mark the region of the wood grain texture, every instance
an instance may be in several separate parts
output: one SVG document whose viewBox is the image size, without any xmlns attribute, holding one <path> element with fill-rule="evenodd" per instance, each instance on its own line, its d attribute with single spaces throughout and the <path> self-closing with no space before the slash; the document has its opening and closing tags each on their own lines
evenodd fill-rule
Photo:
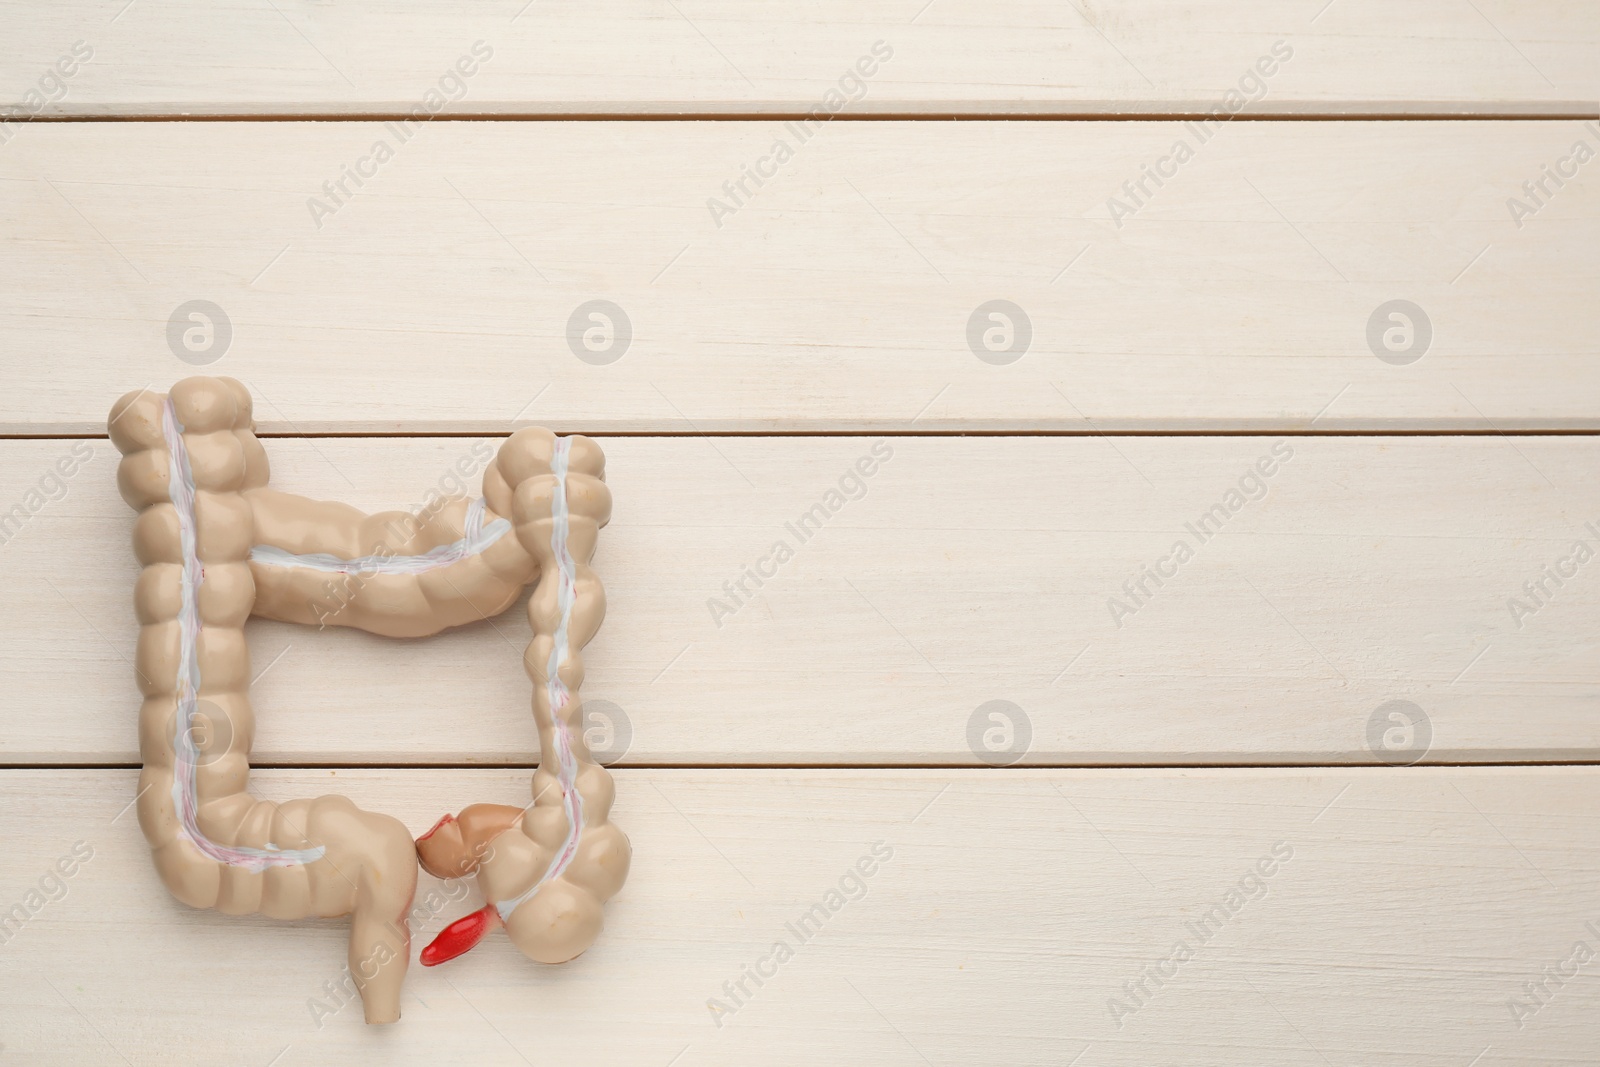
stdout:
<svg viewBox="0 0 1600 1067">
<path fill-rule="evenodd" d="M 0 531 L 0 821 L 0 1062 L 514 1064 L 994 1063 L 1083 1067 L 1516 1067 L 1592 1063 L 1600 992 L 1570 975 L 1600 953 L 1600 767 L 1598 436 L 1524 436 L 1523 431 L 1600 431 L 1600 212 L 1596 212 L 1600 8 L 1580 0 L 1241 0 L 570 2 L 419 5 L 301 1 L 0 3 Z M 491 438 L 528 423 L 605 437 L 616 510 L 595 562 L 611 605 L 583 686 L 636 858 L 595 948 L 560 969 L 528 964 L 499 934 L 452 965 L 411 971 L 401 1024 L 366 1028 L 343 983 L 343 925 L 238 919 L 183 908 L 160 887 L 130 808 L 135 766 L 131 527 L 102 427 L 115 396 L 201 371 L 241 377 L 256 396 L 277 487 L 378 510 L 475 487 Z M 520 608 L 422 643 L 253 622 L 256 791 L 272 800 L 341 792 L 420 831 L 469 801 L 524 804 L 535 751 Z M 1420 305 L 1429 336 L 1419 361 L 1397 366 L 1371 348 L 1382 305 Z M 983 304 L 1019 305 L 1030 336 L 1017 361 L 982 358 Z M 414 931 L 419 945 L 480 901 L 423 875 Z M 614 363 L 581 344 L 596 299 L 621 307 L 631 338 Z M 1584 760 L 1591 766 L 1354 766 Z M 1212 112 L 1293 121 L 1180 122 Z M 795 954 L 754 982 L 780 939 Z"/>
<path fill-rule="evenodd" d="M 0 433 L 97 433 L 115 396 L 194 371 L 169 345 L 169 321 L 188 300 L 213 300 L 232 322 L 227 348 L 204 368 L 249 382 L 266 432 L 501 431 L 534 421 L 565 431 L 857 430 L 1516 429 L 1600 427 L 1600 305 L 1589 297 L 1600 262 L 1600 220 L 1585 169 L 1517 228 L 1506 201 L 1593 128 L 1567 123 L 1248 123 L 1220 129 L 1133 217 L 1110 221 L 1106 201 L 1186 134 L 1173 123 L 844 123 L 823 128 L 720 229 L 705 206 L 785 129 L 781 123 L 437 123 L 421 130 L 317 228 L 307 203 L 392 132 L 383 123 L 69 124 L 29 128 L 1 153 L 0 344 L 9 352 Z M 1421 361 L 1397 367 L 1374 356 L 1366 331 L 1376 308 L 1399 298 L 1421 305 L 1433 334 Z M 1010 366 L 982 362 L 968 345 L 969 319 L 994 298 L 1020 304 L 1032 324 L 1031 348 Z M 568 320 L 596 298 L 620 304 L 631 323 L 632 344 L 609 366 L 584 362 L 569 347 Z"/>
<path fill-rule="evenodd" d="M 652 764 L 975 764 L 968 719 L 989 700 L 1013 701 L 1032 724 L 1025 760 L 1052 764 L 1370 762 L 1368 721 L 1387 700 L 1411 700 L 1430 718 L 1433 761 L 1596 759 L 1600 744 L 1592 696 L 1600 682 L 1597 562 L 1571 562 L 1559 587 L 1545 573 L 1575 555 L 1574 541 L 1600 548 L 1600 495 L 1594 484 L 1600 441 L 1561 436 L 1434 438 L 622 438 L 603 441 L 616 508 L 594 564 L 608 591 L 608 618 L 586 655 L 585 698 L 619 707 L 632 728 L 626 762 Z M 0 452 L 0 502 L 25 502 L 69 444 L 95 451 L 58 502 L 45 503 L 0 549 L 0 668 L 18 709 L 0 738 L 0 763 L 135 761 L 131 515 L 116 494 L 108 442 L 9 441 Z M 254 758 L 262 763 L 531 763 L 537 757 L 520 657 L 530 637 L 517 607 L 498 618 L 417 643 L 256 621 L 249 626 L 259 727 Z M 276 487 L 369 508 L 417 506 L 491 450 L 471 438 L 268 440 Z M 841 505 L 817 530 L 796 524 L 814 505 Z M 1142 569 L 1177 571 L 1157 587 Z M 1209 509 L 1241 505 L 1223 524 Z M 1182 539 L 1193 555 L 1180 563 L 1172 549 Z M 776 572 L 756 586 L 745 569 Z M 874 473 L 847 479 L 864 457 Z M 1247 478 L 1266 457 L 1272 476 Z"/>
<path fill-rule="evenodd" d="M 246 921 L 183 908 L 160 887 L 130 816 L 116 816 L 136 790 L 134 771 L 11 771 L 0 773 L 0 816 L 27 830 L 0 855 L 0 903 L 20 903 L 80 840 L 94 856 L 0 948 L 0 988 L 11 1006 L 0 1029 L 7 1057 L 30 1063 L 82 1062 L 87 1049 L 112 1062 L 330 1063 L 551 1062 L 685 1065 L 848 1062 L 944 1065 L 986 1063 L 1128 1067 L 1180 1062 L 1198 1067 L 1326 1067 L 1326 1063 L 1400 1067 L 1568 1065 L 1592 1058 L 1595 984 L 1570 980 L 1518 1029 L 1507 1003 L 1583 940 L 1594 950 L 1600 856 L 1591 839 L 1600 787 L 1594 768 L 1253 771 L 626 771 L 618 774 L 618 814 L 636 843 L 634 874 L 593 950 L 559 969 L 528 964 L 498 935 L 455 963 L 410 973 L 403 1017 L 392 1032 L 373 1033 L 353 1006 L 334 1013 L 323 984 L 340 980 L 344 956 L 339 924 Z M 255 788 L 282 800 L 336 789 L 421 829 L 464 798 L 523 802 L 527 777 L 511 771 L 260 772 Z M 878 843 L 893 854 L 878 864 L 803 943 L 788 930 Z M 794 951 L 718 1028 L 707 1005 L 782 940 Z M 1142 1006 L 1116 1023 L 1108 1003 L 1184 940 L 1193 953 Z M 419 894 L 419 941 L 478 902 L 425 876 Z M 1190 926 L 1236 891 L 1237 910 L 1202 943 Z"/>
<path fill-rule="evenodd" d="M 19 97 L 77 40 L 91 45 L 94 55 L 50 99 L 43 113 L 68 116 L 354 114 L 410 110 L 476 40 L 493 52 L 449 108 L 504 115 L 786 113 L 812 107 L 874 41 L 890 43 L 895 55 L 854 108 L 877 114 L 1138 114 L 1204 111 L 1218 102 L 1277 40 L 1291 43 L 1295 60 L 1254 108 L 1266 114 L 1593 114 L 1600 85 L 1593 62 L 1600 26 L 1594 7 L 1577 0 L 1382 3 L 1378 0 L 1233 0 L 1197 6 L 1178 0 L 1056 3 L 1028 0 L 780 3 L 709 0 L 592 3 L 507 0 L 467 8 L 386 3 L 352 5 L 290 0 L 264 5 L 241 3 L 95 4 L 74 0 L 51 5 L 7 4 L 0 10 L 0 39 L 7 40 L 9 91 Z"/>
</svg>

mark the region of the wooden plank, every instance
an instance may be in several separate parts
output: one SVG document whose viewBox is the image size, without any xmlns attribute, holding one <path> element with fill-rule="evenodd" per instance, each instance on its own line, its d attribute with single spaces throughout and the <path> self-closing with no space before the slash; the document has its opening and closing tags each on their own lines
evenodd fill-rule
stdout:
<svg viewBox="0 0 1600 1067">
<path fill-rule="evenodd" d="M 626 761 L 647 764 L 977 764 L 990 701 L 1012 701 L 1029 720 L 1028 737 L 992 735 L 989 744 L 1045 764 L 1373 762 L 1394 699 L 1414 702 L 1429 724 L 1400 757 L 1455 761 L 1596 759 L 1600 589 L 1572 543 L 1600 544 L 1599 440 L 1556 436 L 1512 438 L 617 438 L 604 441 L 616 509 L 595 563 L 608 591 L 609 618 L 586 654 L 585 697 L 621 708 L 632 735 Z M 131 515 L 116 494 L 108 442 L 12 441 L 4 444 L 0 502 L 22 502 L 69 447 L 95 450 L 58 502 L 44 503 L 0 550 L 0 670 L 17 713 L 0 736 L 0 762 L 135 762 Z M 255 621 L 250 627 L 260 762 L 532 762 L 535 756 L 521 656 L 530 635 L 520 606 L 493 621 L 415 643 Z M 276 487 L 365 507 L 421 506 L 461 460 L 488 453 L 472 438 L 268 440 Z M 793 524 L 839 488 L 855 495 L 802 540 Z M 859 486 L 845 476 L 876 449 L 892 451 Z M 1142 568 L 1177 571 L 1157 588 Z M 745 568 L 777 571 L 757 588 Z M 1201 517 L 1240 504 L 1226 523 Z M 1546 567 L 1574 571 L 1557 587 Z M 1245 478 L 1264 459 L 1271 477 Z"/>
<path fill-rule="evenodd" d="M 1057 4 L 1034 0 L 1002 0 L 976 5 L 907 0 L 869 4 L 684 0 L 678 3 L 505 2 L 462 9 L 381 2 L 352 6 L 292 0 L 271 4 L 185 2 L 118 6 L 77 1 L 48 5 L 8 5 L 0 18 L 13 95 L 48 116 L 361 114 L 410 111 L 433 89 L 444 112 L 497 115 L 791 113 L 812 107 L 880 40 L 893 57 L 867 80 L 851 110 L 876 114 L 1141 114 L 1203 111 L 1218 104 L 1279 41 L 1293 59 L 1270 79 L 1252 110 L 1266 114 L 1593 114 L 1600 83 L 1594 63 L 1600 28 L 1594 6 L 1577 1 L 1529 3 L 1422 0 L 1397 7 L 1374 0 L 1304 0 L 1291 5 L 1254 0 L 1195 5 L 1173 0 Z M 58 81 L 37 82 L 80 40 L 93 57 Z M 446 78 L 463 55 L 470 77 Z"/>
<path fill-rule="evenodd" d="M 1570 123 L 1251 123 L 1222 128 L 1132 216 L 1112 223 L 1107 201 L 1188 133 L 1174 123 L 844 123 L 822 129 L 720 229 L 706 206 L 786 129 L 782 123 L 558 123 L 442 123 L 421 131 L 317 229 L 307 205 L 390 131 L 383 123 L 69 124 L 32 128 L 0 154 L 5 220 L 0 246 L 0 339 L 9 387 L 0 398 L 0 433 L 98 433 L 111 401 L 130 387 L 167 384 L 201 364 L 252 383 L 264 430 L 291 433 L 443 430 L 498 433 L 533 420 L 564 430 L 669 432 L 806 430 L 1541 429 L 1600 428 L 1600 312 L 1589 283 L 1600 270 L 1600 220 L 1585 169 L 1517 228 L 1506 201 L 1599 128 Z M 978 358 L 1023 344 L 1023 334 L 979 310 L 995 299 L 1018 304 L 1031 323 L 1030 348 L 1009 366 Z M 630 343 L 581 308 L 598 299 L 620 306 L 631 327 Z M 1421 361 L 1394 366 L 1369 346 L 1387 329 Z M 1398 299 L 1419 305 L 1411 333 L 1378 309 Z M 228 331 L 188 317 L 195 299 L 220 305 Z"/>
<path fill-rule="evenodd" d="M 849 1062 L 940 1065 L 982 1062 L 1120 1067 L 1150 1064 L 1417 1067 L 1564 1065 L 1589 1060 L 1600 993 L 1591 981 L 1557 982 L 1519 1030 L 1508 1004 L 1553 965 L 1571 973 L 1575 942 L 1596 949 L 1594 813 L 1600 794 L 1595 768 L 1247 771 L 622 771 L 615 816 L 634 842 L 635 866 L 595 948 L 559 969 L 530 964 L 497 936 L 444 968 L 411 970 L 402 1022 L 377 1035 L 323 991 L 342 976 L 343 922 L 285 924 L 192 911 L 172 901 L 155 878 L 141 834 L 121 809 L 136 791 L 134 771 L 11 771 L 0 774 L 0 815 L 25 828 L 0 856 L 0 902 L 19 903 L 80 840 L 94 855 L 0 950 L 6 1055 L 29 1063 L 112 1062 L 304 1064 L 361 1061 L 381 1042 L 385 1063 L 739 1064 Z M 391 770 L 260 773 L 257 790 L 278 799 L 338 790 L 423 830 L 440 812 L 469 800 L 524 801 L 525 773 Z M 878 844 L 890 854 L 802 944 L 788 929 Z M 419 940 L 477 904 L 475 897 L 422 877 Z M 722 986 L 765 957 L 769 978 L 735 1006 Z M 1115 1019 L 1109 1002 L 1143 979 L 1148 998 Z M 794 955 L 774 969 L 769 952 L 782 938 Z M 708 999 L 738 1007 L 715 1025 Z M 1168 978 L 1158 987 L 1143 974 L 1159 962 Z M 1215 916 L 1202 943 L 1191 924 Z M 1192 955 L 1172 964 L 1180 940 Z"/>
</svg>

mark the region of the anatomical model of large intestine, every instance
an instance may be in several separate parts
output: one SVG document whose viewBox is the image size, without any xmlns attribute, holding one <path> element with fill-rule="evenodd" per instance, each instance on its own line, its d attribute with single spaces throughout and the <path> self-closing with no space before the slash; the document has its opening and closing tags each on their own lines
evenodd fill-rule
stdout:
<svg viewBox="0 0 1600 1067">
<path fill-rule="evenodd" d="M 349 963 L 369 1023 L 396 1021 L 411 948 L 408 925 L 419 862 L 441 878 L 475 874 L 487 905 L 446 928 L 421 955 L 426 966 L 454 958 L 498 926 L 534 961 L 570 960 L 593 943 L 602 926 L 602 904 L 620 889 L 631 861 L 628 838 L 609 821 L 614 783 L 584 745 L 581 721 L 582 648 L 595 636 L 604 615 L 604 590 L 587 564 L 611 512 L 602 452 L 592 440 L 529 428 L 507 438 L 485 473 L 483 499 L 450 501 L 418 517 L 406 512 L 372 514 L 271 490 L 267 455 L 253 432 L 250 393 L 233 379 L 198 377 L 181 381 L 165 396 L 144 390 L 126 395 L 112 408 L 107 429 L 123 456 L 117 473 L 120 492 L 135 510 L 134 549 L 142 568 L 134 593 L 140 630 L 135 667 L 143 699 L 139 727 L 143 767 L 136 806 L 162 882 L 178 899 L 193 906 L 281 919 L 351 915 Z M 421 637 L 504 611 L 536 577 L 528 608 L 534 636 L 525 656 L 542 755 L 527 808 L 478 803 L 443 819 L 418 842 L 398 819 L 361 810 L 341 795 L 277 803 L 256 799 L 247 790 L 254 720 L 247 693 L 251 672 L 243 625 L 252 614 L 296 623 L 350 626 L 397 638 Z"/>
</svg>

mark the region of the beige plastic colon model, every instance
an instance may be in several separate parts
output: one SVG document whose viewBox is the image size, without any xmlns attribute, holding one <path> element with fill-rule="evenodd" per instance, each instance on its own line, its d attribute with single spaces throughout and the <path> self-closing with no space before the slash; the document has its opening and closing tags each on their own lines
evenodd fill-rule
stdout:
<svg viewBox="0 0 1600 1067">
<path fill-rule="evenodd" d="M 425 965 L 457 956 L 499 925 L 529 958 L 550 964 L 571 959 L 592 944 L 602 927 L 602 904 L 622 887 L 631 860 L 628 839 L 608 820 L 615 787 L 584 745 L 581 724 L 582 647 L 593 638 L 604 616 L 604 592 L 588 564 L 611 510 L 602 454 L 593 441 L 525 428 L 505 441 L 485 474 L 483 500 L 452 500 L 420 516 L 398 511 L 373 515 L 268 489 L 268 457 L 253 432 L 250 395 L 237 380 L 199 377 L 180 381 L 167 397 L 144 390 L 122 397 L 110 412 L 108 432 L 123 456 L 117 473 L 120 493 L 137 512 L 133 542 L 142 570 L 134 592 L 140 631 L 135 666 L 141 691 L 139 819 L 163 882 L 178 899 L 193 906 L 282 919 L 351 915 L 349 963 L 369 1023 L 395 1021 L 410 954 L 409 917 L 419 862 L 441 878 L 475 874 L 487 905 L 448 927 L 421 955 Z M 409 829 L 392 817 L 360 810 L 340 795 L 279 803 L 257 800 L 247 790 L 254 721 L 247 693 L 251 670 L 242 626 L 252 614 L 296 623 L 351 626 L 394 638 L 415 638 L 498 614 L 537 576 L 528 609 L 535 637 L 524 656 L 542 754 L 529 807 L 473 804 L 413 842 Z"/>
</svg>

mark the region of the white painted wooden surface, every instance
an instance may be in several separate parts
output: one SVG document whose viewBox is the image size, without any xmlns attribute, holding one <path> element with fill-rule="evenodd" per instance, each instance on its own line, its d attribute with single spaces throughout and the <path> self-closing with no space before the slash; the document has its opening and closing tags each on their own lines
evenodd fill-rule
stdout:
<svg viewBox="0 0 1600 1067">
<path fill-rule="evenodd" d="M 0 8 L 10 98 L 19 101 L 77 40 L 93 48 L 93 58 L 40 100 L 52 115 L 366 114 L 416 108 L 475 41 L 493 53 L 459 88 L 446 82 L 444 114 L 601 114 L 791 113 L 813 107 L 876 40 L 895 50 L 851 111 L 879 114 L 1140 114 L 1203 111 L 1217 104 L 1277 41 L 1288 42 L 1294 55 L 1251 110 L 1263 114 L 1594 114 L 1600 82 L 1593 60 L 1600 18 L 1584 0 L 1383 3 L 1379 0 L 1232 0 L 1197 5 L 1177 0 L 1096 0 L 1089 2 L 910 0 L 786 4 L 771 0 L 611 0 L 595 3 L 506 0 L 470 6 L 275 0 L 271 4 L 70 0 L 45 6 L 12 0 Z"/>
<path fill-rule="evenodd" d="M 192 372 L 168 344 L 168 320 L 188 300 L 213 300 L 232 321 L 231 341 L 209 369 L 249 380 L 269 432 L 504 431 L 514 422 L 592 431 L 845 430 L 1499 429 L 1600 428 L 1600 305 L 1591 298 L 1600 244 L 1591 165 L 1517 226 L 1506 203 L 1582 138 L 1600 147 L 1600 127 L 1571 122 L 1248 122 L 1221 129 L 1119 229 L 1105 204 L 1184 134 L 1179 123 L 841 123 L 824 128 L 718 228 L 706 202 L 771 148 L 782 122 L 748 123 L 440 123 L 421 130 L 317 228 L 307 202 L 391 134 L 382 123 L 71 123 L 27 127 L 0 154 L 0 344 L 9 355 L 0 432 L 96 434 L 121 391 Z M 992 366 L 968 348 L 968 319 L 994 298 L 1020 304 L 1032 322 L 1032 346 L 1015 364 Z M 1374 356 L 1366 331 L 1378 306 L 1399 298 L 1421 305 L 1433 336 L 1420 361 L 1397 367 Z M 583 362 L 568 345 L 568 319 L 595 298 L 620 304 L 631 322 L 632 344 L 609 366 Z"/>
<path fill-rule="evenodd" d="M 496 0 L 493 5 L 0 1 L 0 112 L 64 119 L 203 116 L 347 122 L 0 122 L 0 436 L 0 485 L 0 820 L 0 1063 L 609 1063 L 640 1065 L 803 1063 L 1458 1067 L 1593 1063 L 1596 992 L 1583 980 L 1528 989 L 1600 942 L 1594 565 L 1552 582 L 1576 539 L 1600 548 L 1595 431 L 1600 431 L 1600 213 L 1578 143 L 1600 152 L 1600 9 L 1579 0 L 886 2 Z M 616 514 L 595 560 L 611 601 L 584 694 L 628 730 L 616 808 L 637 860 L 600 944 L 573 965 L 536 967 L 493 938 L 462 961 L 410 974 L 404 1021 L 380 1032 L 327 992 L 341 976 L 345 925 L 227 918 L 178 906 L 157 883 L 134 820 L 130 514 L 117 498 L 103 418 L 116 395 L 207 369 L 250 384 L 280 487 L 375 508 L 420 503 L 476 441 L 528 423 L 607 437 Z M 276 799 L 340 790 L 421 830 L 469 801 L 524 802 L 531 750 L 521 611 L 418 644 L 254 623 L 257 791 Z M 720 626 L 708 606 L 881 438 L 894 456 Z M 1294 456 L 1119 627 L 1107 601 L 1162 557 L 1283 435 Z M 879 840 L 894 857 L 744 1005 L 726 990 Z M 886 47 L 840 118 L 1109 118 L 1123 121 L 842 121 L 803 137 L 792 128 L 881 39 Z M 1033 338 L 1016 363 L 992 365 L 968 346 L 969 317 L 996 298 L 1024 308 Z M 1433 334 L 1419 361 L 1395 366 L 1370 348 L 1369 318 L 1394 299 L 1420 304 Z M 596 298 L 624 308 L 632 342 L 613 364 L 577 356 L 568 318 Z M 1289 50 L 1233 122 L 1203 136 L 1171 118 L 1208 112 L 1281 40 Z M 1491 765 L 1369 767 L 1392 699 L 1426 714 L 1420 742 L 1386 758 Z M 1283 843 L 1294 852 L 1203 946 L 1188 927 Z M 220 305 L 228 344 L 197 355 L 169 338 L 176 308 L 197 299 Z M 988 701 L 1029 726 L 1018 766 L 976 768 Z M 418 942 L 478 903 L 423 876 Z M 1183 938 L 1196 952 L 1141 1005 L 1126 989 Z M 757 187 L 729 192 L 782 138 L 794 153 Z M 1129 190 L 1183 138 L 1195 153 L 1161 183 Z M 441 119 L 575 118 L 384 125 L 433 102 Z M 60 884 L 49 873 L 80 841 L 94 858 Z M 89 462 L 60 484 L 48 472 L 76 448 Z M 716 1025 L 711 997 L 740 1007 Z"/>
<path fill-rule="evenodd" d="M 1600 551 L 1600 491 L 1593 483 L 1600 447 L 1591 437 L 1455 438 L 617 438 L 604 441 L 616 507 L 595 564 L 608 589 L 608 620 L 587 652 L 586 697 L 618 705 L 632 726 L 628 763 L 974 764 L 967 721 L 988 700 L 1011 700 L 1031 721 L 1030 763 L 1372 762 L 1367 720 L 1387 700 L 1412 700 L 1430 717 L 1434 761 L 1595 758 L 1600 742 L 1592 697 L 1600 677 L 1594 621 L 1600 585 L 1588 562 L 1558 588 L 1543 576 L 1581 540 Z M 489 622 L 416 643 L 258 621 L 251 623 L 258 761 L 281 763 L 534 762 L 536 755 L 521 657 L 530 635 L 520 606 Z M 72 711 L 15 715 L 0 739 L 0 763 L 136 762 L 130 514 L 113 487 L 115 451 L 102 439 L 61 500 L 43 505 L 0 549 L 0 667 L 18 707 Z M 420 505 L 461 459 L 491 453 L 472 438 L 268 440 L 276 487 L 375 509 Z M 0 502 L 22 502 L 71 442 L 8 441 L 0 451 Z M 893 454 L 803 543 L 791 526 L 844 478 L 875 445 Z M 1275 448 L 1292 452 L 1219 532 L 1202 544 L 1192 528 Z M 1143 603 L 1122 590 L 1182 539 L 1195 553 Z M 761 562 L 777 574 L 758 587 L 742 573 Z M 1521 588 L 1545 580 L 1543 606 Z M 723 584 L 743 580 L 749 596 L 730 597 Z M 794 558 L 777 566 L 780 539 Z"/>
<path fill-rule="evenodd" d="M 1507 1002 L 1582 940 L 1594 949 L 1600 855 L 1592 840 L 1600 788 L 1593 768 L 1251 771 L 620 771 L 616 817 L 635 843 L 635 870 L 592 951 L 560 969 L 531 965 L 497 938 L 443 968 L 411 971 L 402 1021 L 385 1033 L 363 1026 L 358 1008 L 318 1013 L 313 1004 L 344 967 L 342 923 L 278 924 L 185 909 L 161 889 L 131 815 L 116 816 L 135 791 L 135 771 L 23 771 L 0 776 L 0 815 L 14 832 L 0 861 L 0 904 L 18 903 L 79 840 L 95 855 L 0 951 L 4 1056 L 13 1062 L 242 1063 L 472 1063 L 723 1064 L 807 1063 L 1116 1065 L 1448 1067 L 1591 1063 L 1600 992 L 1591 980 L 1569 981 L 1518 1030 Z M 256 789 L 281 799 L 338 789 L 419 829 L 466 799 L 522 802 L 528 787 L 524 771 L 260 772 Z M 806 944 L 786 930 L 880 840 L 894 853 Z M 795 954 L 718 1028 L 706 1004 L 783 938 Z M 1118 1028 L 1107 1003 L 1184 939 L 1193 957 Z M 1291 852 L 1208 941 L 1202 945 L 1185 926 L 1226 898 L 1276 846 Z M 423 937 L 478 903 L 423 876 Z"/>
</svg>

